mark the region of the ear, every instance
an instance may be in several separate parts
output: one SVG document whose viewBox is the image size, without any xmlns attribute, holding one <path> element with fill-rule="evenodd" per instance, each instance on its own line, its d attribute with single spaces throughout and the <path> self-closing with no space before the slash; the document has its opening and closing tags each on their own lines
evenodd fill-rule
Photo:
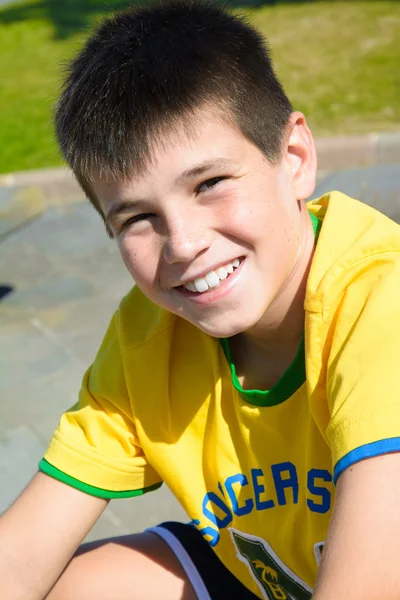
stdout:
<svg viewBox="0 0 400 600">
<path fill-rule="evenodd" d="M 299 200 L 306 200 L 313 192 L 315 187 L 317 164 L 316 150 L 312 134 L 306 122 L 305 116 L 301 113 L 296 111 L 291 114 L 288 126 L 288 138 L 286 142 L 286 162 L 290 170 L 296 198 Z"/>
</svg>

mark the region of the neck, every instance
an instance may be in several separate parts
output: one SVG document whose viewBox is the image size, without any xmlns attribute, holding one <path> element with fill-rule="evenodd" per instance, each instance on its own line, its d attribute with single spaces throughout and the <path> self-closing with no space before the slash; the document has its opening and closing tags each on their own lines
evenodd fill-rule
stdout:
<svg viewBox="0 0 400 600">
<path fill-rule="evenodd" d="M 239 378 L 243 386 L 261 389 L 268 389 L 279 379 L 290 365 L 296 354 L 304 334 L 304 321 L 305 317 L 304 304 L 307 282 L 314 251 L 314 234 L 308 214 L 305 210 L 305 231 L 304 242 L 301 248 L 296 261 L 284 285 L 264 316 L 252 329 L 231 338 L 231 349 Z"/>
</svg>

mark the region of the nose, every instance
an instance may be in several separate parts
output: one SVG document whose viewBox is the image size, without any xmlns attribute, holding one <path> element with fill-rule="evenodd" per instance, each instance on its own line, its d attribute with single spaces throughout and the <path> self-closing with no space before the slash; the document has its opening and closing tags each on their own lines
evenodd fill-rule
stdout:
<svg viewBox="0 0 400 600">
<path fill-rule="evenodd" d="M 173 219 L 169 226 L 165 240 L 164 247 L 164 259 L 169 264 L 180 262 L 189 262 L 205 251 L 210 245 L 211 232 L 201 220 L 193 215 L 188 215 L 184 216 L 181 214 Z"/>
</svg>

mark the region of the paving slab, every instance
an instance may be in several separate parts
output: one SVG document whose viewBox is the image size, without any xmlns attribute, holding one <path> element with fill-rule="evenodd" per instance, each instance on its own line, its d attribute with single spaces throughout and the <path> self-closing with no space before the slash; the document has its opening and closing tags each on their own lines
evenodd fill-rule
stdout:
<svg viewBox="0 0 400 600">
<path fill-rule="evenodd" d="M 5 436 L 0 440 L 0 477 L 2 484 L 0 487 L 0 513 L 8 506 L 22 490 L 26 484 L 31 478 L 36 469 L 37 462 L 43 454 L 43 446 L 28 427 L 20 425 L 13 430 L 7 432 Z"/>
<path fill-rule="evenodd" d="M 318 183 L 313 197 L 318 197 L 332 190 L 342 191 L 350 196 L 360 200 L 382 212 L 396 221 L 400 222 L 400 164 L 398 165 L 390 165 L 374 166 L 367 168 L 362 168 L 333 172 L 328 175 Z"/>
<path fill-rule="evenodd" d="M 5 237 L 23 225 L 42 214 L 45 207 L 43 196 L 40 186 L 35 186 L 30 185 L 26 186 L 13 188 L 4 187 L 0 187 L 0 241 Z"/>
</svg>

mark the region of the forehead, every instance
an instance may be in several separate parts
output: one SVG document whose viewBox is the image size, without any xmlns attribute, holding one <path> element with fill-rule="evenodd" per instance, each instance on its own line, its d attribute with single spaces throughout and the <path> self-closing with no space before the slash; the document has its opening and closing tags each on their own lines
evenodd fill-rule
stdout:
<svg viewBox="0 0 400 600">
<path fill-rule="evenodd" d="M 192 166 L 191 162 L 199 160 L 203 162 L 220 156 L 221 152 L 226 153 L 227 157 L 231 154 L 240 154 L 250 143 L 241 131 L 229 113 L 225 114 L 214 108 L 203 108 L 169 125 L 155 137 L 150 146 L 148 156 L 142 167 L 138 169 L 135 174 L 138 179 L 153 169 L 162 168 L 162 163 L 171 161 L 174 170 L 184 170 Z"/>
<path fill-rule="evenodd" d="M 114 178 L 108 177 L 95 176 L 92 184 L 96 194 L 100 199 L 109 196 L 111 189 L 113 194 L 117 191 L 119 197 L 127 187 L 133 186 L 137 189 L 160 180 L 180 180 L 189 170 L 196 176 L 196 168 L 200 172 L 204 170 L 204 165 L 214 166 L 218 169 L 226 167 L 231 163 L 237 164 L 249 160 L 250 156 L 254 159 L 254 155 L 263 156 L 257 147 L 246 138 L 231 117 L 215 109 L 202 109 L 173 123 L 158 133 L 149 145 L 149 152 L 140 163 L 135 164 L 127 176 Z"/>
</svg>

